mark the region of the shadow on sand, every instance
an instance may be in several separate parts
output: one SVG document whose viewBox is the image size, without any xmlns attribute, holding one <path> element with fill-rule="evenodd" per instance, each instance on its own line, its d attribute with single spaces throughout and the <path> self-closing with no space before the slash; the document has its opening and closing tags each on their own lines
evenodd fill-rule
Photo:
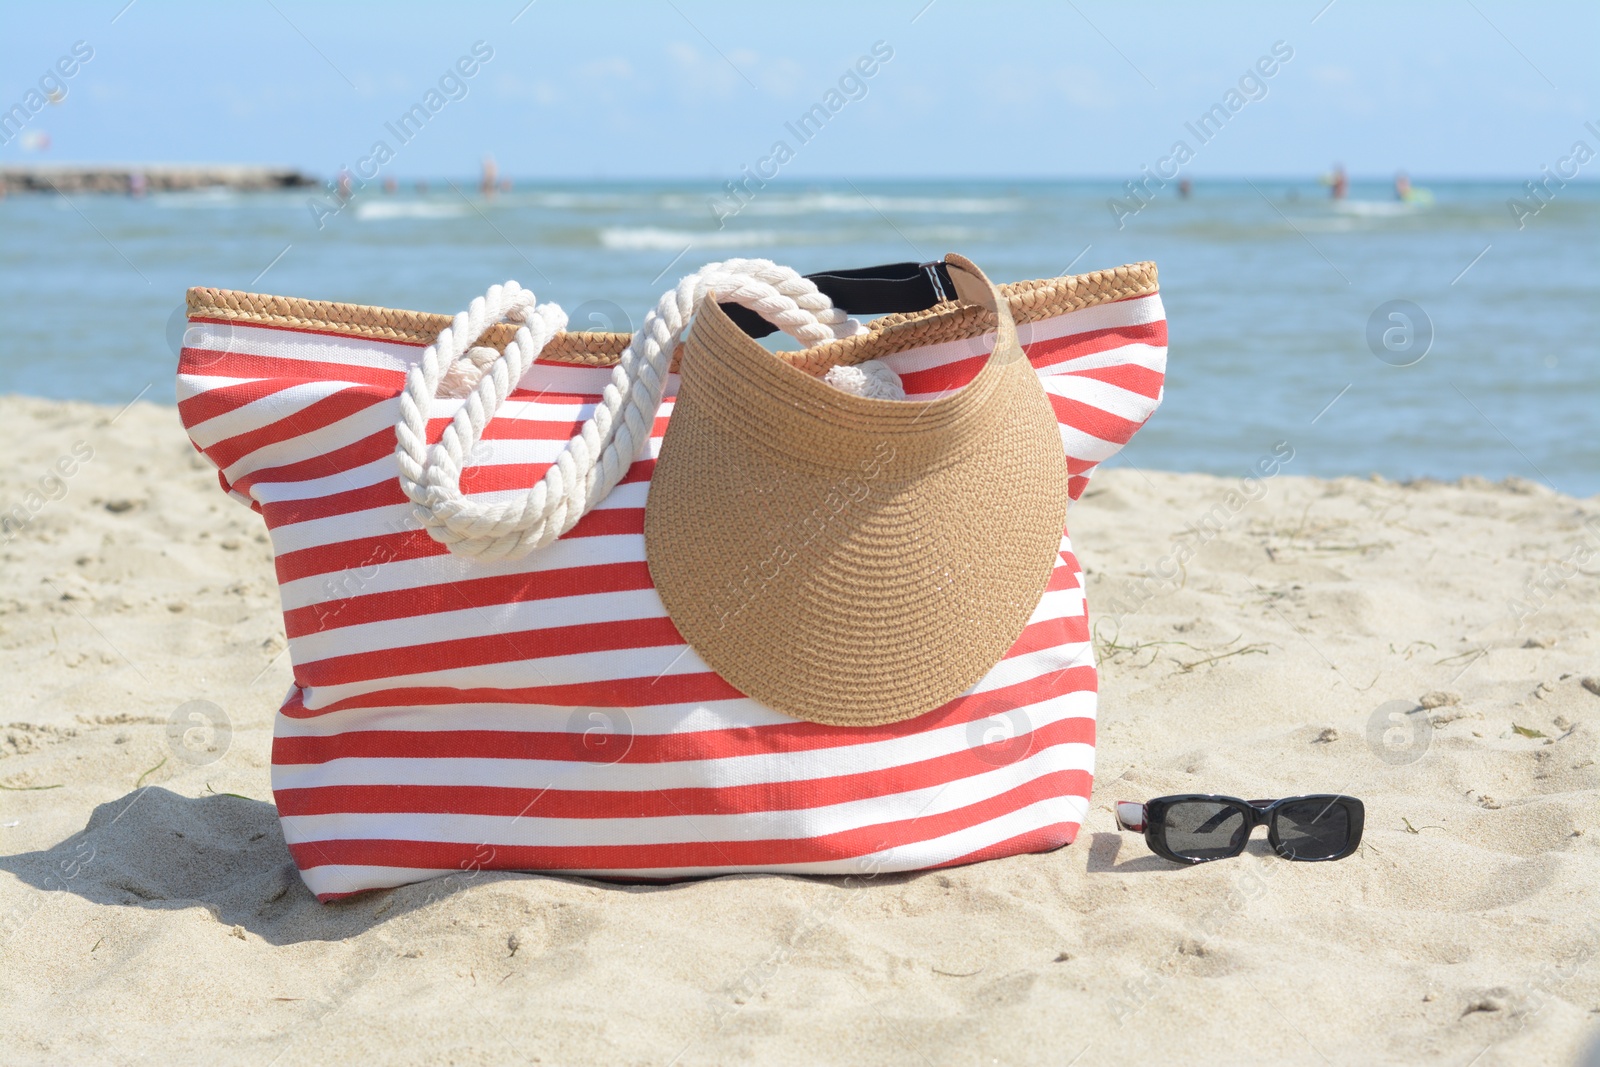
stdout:
<svg viewBox="0 0 1600 1067">
<path fill-rule="evenodd" d="M 97 904 L 174 911 L 198 906 L 207 909 L 221 923 L 239 926 L 274 945 L 347 938 L 470 889 L 514 881 L 539 881 L 587 885 L 618 893 L 671 892 L 706 883 L 707 879 L 660 884 L 630 884 L 562 876 L 503 871 L 468 871 L 390 890 L 378 890 L 321 906 L 303 883 L 290 857 L 274 805 L 229 794 L 190 798 L 151 785 L 97 807 L 83 830 L 47 850 L 0 856 L 0 869 L 45 893 L 68 892 Z M 842 878 L 757 874 L 729 875 L 723 878 L 781 878 L 870 889 L 901 885 L 922 875 L 911 873 Z"/>
<path fill-rule="evenodd" d="M 1142 838 L 1128 833 L 1097 833 L 1092 835 L 1086 869 L 1090 874 L 1107 873 L 1120 874 L 1163 871 L 1172 872 L 1192 869 L 1167 860 L 1146 850 Z M 1249 841 L 1246 846 L 1246 853 L 1258 859 L 1275 855 L 1267 842 L 1259 837 Z M 1135 856 L 1119 864 L 1116 860 L 1125 841 L 1136 842 L 1138 846 Z"/>
</svg>

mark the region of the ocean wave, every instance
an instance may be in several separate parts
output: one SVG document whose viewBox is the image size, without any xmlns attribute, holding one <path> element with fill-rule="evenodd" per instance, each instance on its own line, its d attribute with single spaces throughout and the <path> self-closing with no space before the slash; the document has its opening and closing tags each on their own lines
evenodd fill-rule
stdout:
<svg viewBox="0 0 1600 1067">
<path fill-rule="evenodd" d="M 1426 209 L 1427 204 L 1414 202 L 1369 200 L 1341 200 L 1332 202 L 1332 209 L 1337 213 L 1362 217 L 1394 217 L 1414 214 Z"/>
<path fill-rule="evenodd" d="M 399 201 L 370 201 L 360 202 L 355 205 L 355 217 L 359 220 L 380 220 L 400 218 L 438 219 L 459 217 L 467 213 L 467 205 L 447 202 L 403 200 Z"/>
<path fill-rule="evenodd" d="M 613 227 L 599 230 L 599 240 L 603 247 L 614 249 L 639 250 L 676 250 L 689 246 L 705 248 L 725 248 L 748 247 L 781 243 L 795 243 L 794 238 L 799 235 L 782 235 L 769 231 L 695 231 L 668 229 L 655 227 Z"/>
<path fill-rule="evenodd" d="M 881 196 L 809 193 L 763 197 L 758 194 L 744 209 L 756 214 L 800 214 L 816 212 L 849 213 L 899 212 L 933 214 L 990 214 L 1011 212 L 1019 209 L 1025 204 L 1022 200 L 1006 198 Z"/>
<path fill-rule="evenodd" d="M 821 230 L 743 230 L 699 231 L 643 226 L 603 228 L 598 233 L 599 243 L 605 248 L 629 250 L 680 250 L 687 247 L 706 249 L 767 248 L 803 245 L 843 245 L 871 238 L 876 235 L 859 229 Z M 909 239 L 931 242 L 972 242 L 993 238 L 992 232 L 968 227 L 944 226 L 900 228 L 899 234 Z"/>
<path fill-rule="evenodd" d="M 962 215 L 1002 214 L 1024 209 L 1026 201 L 1009 197 L 860 195 L 851 193 L 758 191 L 736 213 L 772 216 L 815 214 L 870 214 L 879 213 Z M 594 192 L 521 190 L 502 196 L 499 202 L 503 207 L 522 206 L 562 211 L 658 211 L 673 214 L 716 214 L 737 205 L 724 192 L 710 191 L 703 193 L 679 191 L 645 192 L 619 191 Z"/>
<path fill-rule="evenodd" d="M 166 191 L 150 193 L 148 198 L 153 205 L 169 209 L 183 209 L 229 207 L 241 203 L 246 194 L 224 187 L 215 187 L 171 192 Z"/>
<path fill-rule="evenodd" d="M 649 210 L 657 206 L 659 196 L 649 193 L 634 194 L 617 192 L 595 193 L 548 191 L 518 191 L 500 194 L 496 202 L 503 207 L 527 207 L 558 210 L 601 211 Z"/>
</svg>

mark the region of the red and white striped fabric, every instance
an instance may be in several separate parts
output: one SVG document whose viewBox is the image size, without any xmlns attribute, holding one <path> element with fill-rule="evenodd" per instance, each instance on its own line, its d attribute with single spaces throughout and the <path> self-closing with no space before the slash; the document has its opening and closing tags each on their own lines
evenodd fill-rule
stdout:
<svg viewBox="0 0 1600 1067">
<path fill-rule="evenodd" d="M 1092 779 L 1096 682 L 1080 569 L 1065 534 L 1050 586 L 1015 647 L 971 692 L 928 714 L 889 726 L 847 729 L 796 721 L 740 695 L 684 645 L 651 584 L 642 536 L 646 493 L 676 382 L 671 382 L 647 456 L 564 538 L 520 561 L 484 563 L 456 557 L 418 528 L 397 482 L 395 424 L 406 371 L 423 347 L 340 335 L 192 318 L 179 369 L 179 411 L 195 445 L 218 466 L 224 490 L 262 514 L 271 533 L 295 680 L 276 720 L 271 777 L 285 837 L 307 884 L 321 901 L 465 870 L 513 869 L 652 879 L 758 871 L 828 874 L 922 869 L 1069 844 L 1086 812 Z M 1158 294 L 1098 305 L 1018 327 L 1058 414 L 1075 499 L 1095 464 L 1115 453 L 1150 416 L 1161 400 L 1167 330 Z M 540 361 L 494 420 L 462 485 L 471 494 L 525 487 L 538 478 L 595 405 L 610 370 Z M 885 357 L 914 400 L 958 390 L 981 365 L 969 343 L 927 346 Z M 429 439 L 436 440 L 461 400 L 435 401 Z"/>
</svg>

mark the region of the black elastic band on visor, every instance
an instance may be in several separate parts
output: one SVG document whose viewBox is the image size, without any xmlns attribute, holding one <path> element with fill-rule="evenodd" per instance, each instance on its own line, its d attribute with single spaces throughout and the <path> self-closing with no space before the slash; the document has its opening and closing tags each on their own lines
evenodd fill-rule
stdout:
<svg viewBox="0 0 1600 1067">
<path fill-rule="evenodd" d="M 946 264 L 942 262 L 917 263 L 905 262 L 857 269 L 826 271 L 805 275 L 839 308 L 852 315 L 897 313 L 921 311 L 955 298 L 955 289 Z M 778 329 L 755 312 L 736 304 L 725 303 L 721 306 L 731 320 L 753 338 L 763 338 Z"/>
</svg>

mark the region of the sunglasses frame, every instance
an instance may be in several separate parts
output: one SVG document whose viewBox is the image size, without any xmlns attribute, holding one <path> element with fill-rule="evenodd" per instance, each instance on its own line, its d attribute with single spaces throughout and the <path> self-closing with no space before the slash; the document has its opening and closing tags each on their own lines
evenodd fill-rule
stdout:
<svg viewBox="0 0 1600 1067">
<path fill-rule="evenodd" d="M 1115 805 L 1119 829 L 1141 832 L 1152 852 L 1170 861 L 1186 865 L 1193 865 L 1243 854 L 1255 828 L 1265 824 L 1268 828 L 1268 840 L 1277 855 L 1286 860 L 1298 862 L 1322 862 L 1342 859 L 1352 854 L 1360 845 L 1364 824 L 1364 805 L 1359 799 L 1341 794 L 1308 794 L 1272 800 L 1246 800 L 1225 795 L 1183 794 L 1156 798 L 1143 803 L 1120 801 Z M 1248 823 L 1238 851 L 1224 856 L 1205 858 L 1180 855 L 1168 848 L 1165 839 L 1167 811 L 1175 805 L 1187 802 L 1206 802 L 1226 805 L 1240 812 Z M 1307 801 L 1320 801 L 1332 806 L 1336 803 L 1345 809 L 1350 829 L 1349 837 L 1343 849 L 1334 855 L 1309 857 L 1297 855 L 1282 842 L 1278 831 L 1277 814 L 1284 805 Z"/>
</svg>

